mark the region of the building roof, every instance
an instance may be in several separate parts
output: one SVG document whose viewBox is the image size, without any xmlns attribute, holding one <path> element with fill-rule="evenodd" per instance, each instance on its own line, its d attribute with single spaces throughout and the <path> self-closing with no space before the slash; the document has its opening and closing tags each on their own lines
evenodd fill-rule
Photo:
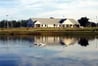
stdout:
<svg viewBox="0 0 98 66">
<path fill-rule="evenodd" d="M 79 24 L 79 22 L 73 19 L 67 19 L 69 20 L 74 24 Z"/>
<path fill-rule="evenodd" d="M 61 24 L 59 23 L 61 19 L 57 18 L 32 18 L 33 22 L 38 21 L 42 23 L 43 24 Z"/>
<path fill-rule="evenodd" d="M 75 24 L 79 24 L 79 22 L 73 19 L 69 18 L 66 19 L 62 18 L 64 19 L 60 18 L 33 18 L 31 19 L 34 23 L 38 21 L 42 24 L 62 24 L 62 23 L 67 21 L 68 19 L 71 23 Z"/>
<path fill-rule="evenodd" d="M 59 23 L 63 23 L 66 19 L 61 19 Z"/>
</svg>

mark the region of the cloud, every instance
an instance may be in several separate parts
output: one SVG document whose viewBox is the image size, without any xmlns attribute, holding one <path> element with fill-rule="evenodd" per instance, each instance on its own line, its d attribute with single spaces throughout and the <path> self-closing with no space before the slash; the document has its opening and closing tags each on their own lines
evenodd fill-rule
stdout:
<svg viewBox="0 0 98 66">
<path fill-rule="evenodd" d="M 65 16 L 66 17 L 70 17 L 74 18 L 72 17 L 78 18 L 82 16 L 96 16 L 98 9 L 98 0 L 8 0 L 10 1 L 6 0 L 0 0 L 0 14 L 1 14 L 0 16 L 8 14 L 12 16 L 14 18 L 15 16 L 20 19 L 20 18 L 23 19 L 31 17 L 48 17 L 52 16 L 59 17 Z"/>
</svg>

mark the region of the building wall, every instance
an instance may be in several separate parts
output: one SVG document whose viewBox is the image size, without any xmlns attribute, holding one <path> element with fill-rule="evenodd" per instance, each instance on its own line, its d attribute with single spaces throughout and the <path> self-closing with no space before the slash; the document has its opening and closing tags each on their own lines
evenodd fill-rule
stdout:
<svg viewBox="0 0 98 66">
<path fill-rule="evenodd" d="M 48 24 L 48 27 L 54 27 L 54 25 L 52 24 Z"/>
<path fill-rule="evenodd" d="M 69 24 L 74 25 L 70 20 L 66 20 L 61 24 Z"/>
<path fill-rule="evenodd" d="M 60 24 L 49 24 L 48 27 L 59 27 Z"/>
<path fill-rule="evenodd" d="M 59 24 L 54 26 L 54 24 L 40 24 L 39 23 L 40 27 L 45 27 L 43 28 L 48 27 L 59 27 Z M 35 24 L 34 27 L 37 27 L 38 24 Z"/>
<path fill-rule="evenodd" d="M 36 21 L 35 24 L 42 24 L 38 21 Z"/>
<path fill-rule="evenodd" d="M 45 24 L 41 24 L 41 27 L 47 27 L 47 25 Z"/>
<path fill-rule="evenodd" d="M 63 27 L 63 28 L 67 28 L 68 27 L 68 28 L 74 28 L 76 26 L 75 24 L 73 24 L 73 22 L 71 22 L 70 20 L 65 20 L 63 23 L 60 24 L 43 24 L 41 22 L 37 21 L 34 23 L 34 27 L 44 27 L 45 28 L 45 27 Z M 78 24 L 77 25 L 78 25 Z"/>
<path fill-rule="evenodd" d="M 76 25 L 79 25 L 79 24 L 75 24 L 69 20 L 66 20 L 62 24 L 62 26 L 67 28 L 68 27 L 68 28 L 74 28 L 74 27 L 78 27 Z M 64 26 L 63 25 L 64 25 Z"/>
</svg>

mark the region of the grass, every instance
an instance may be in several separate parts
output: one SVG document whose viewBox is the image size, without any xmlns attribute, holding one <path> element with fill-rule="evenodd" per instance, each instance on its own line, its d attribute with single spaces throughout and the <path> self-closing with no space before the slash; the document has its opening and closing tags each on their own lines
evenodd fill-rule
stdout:
<svg viewBox="0 0 98 66">
<path fill-rule="evenodd" d="M 20 27 L 22 28 L 0 28 L 0 35 L 61 35 L 65 34 L 69 35 L 72 34 L 70 35 L 76 34 L 76 35 L 80 34 L 93 35 L 98 35 L 98 27 L 93 27 L 92 29 L 92 27 L 78 28 L 26 28 Z"/>
</svg>

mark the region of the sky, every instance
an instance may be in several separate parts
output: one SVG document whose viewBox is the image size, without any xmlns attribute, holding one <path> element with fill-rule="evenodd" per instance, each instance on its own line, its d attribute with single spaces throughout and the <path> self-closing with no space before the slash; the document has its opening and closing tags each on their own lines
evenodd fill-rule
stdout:
<svg viewBox="0 0 98 66">
<path fill-rule="evenodd" d="M 52 17 L 59 18 L 69 18 L 80 19 L 82 17 L 87 17 L 91 19 L 92 20 L 94 20 L 95 19 L 96 21 L 96 16 L 98 16 L 98 0 L 0 0 L 0 20 L 5 19 L 12 19 L 10 20 L 17 19 L 27 19 L 35 17 L 46 18 Z M 7 15 L 9 16 L 6 16 Z"/>
</svg>

